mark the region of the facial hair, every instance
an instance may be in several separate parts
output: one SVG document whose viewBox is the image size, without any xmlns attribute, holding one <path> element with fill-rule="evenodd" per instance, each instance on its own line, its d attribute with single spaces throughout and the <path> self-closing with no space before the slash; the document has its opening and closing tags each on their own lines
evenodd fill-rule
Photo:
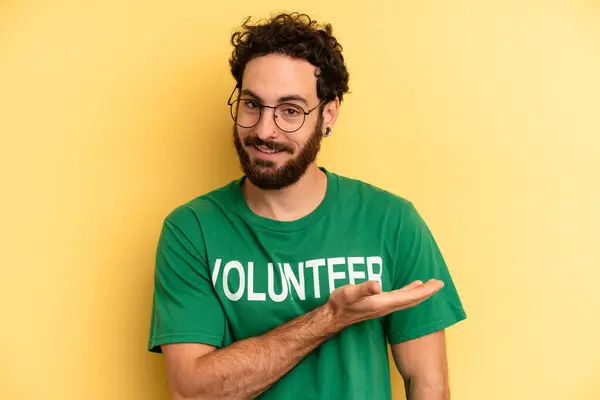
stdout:
<svg viewBox="0 0 600 400">
<path fill-rule="evenodd" d="M 252 161 L 244 146 L 263 145 L 273 150 L 277 150 L 286 152 L 290 154 L 294 154 L 294 149 L 290 146 L 284 143 L 280 143 L 273 141 L 264 141 L 255 135 L 249 135 L 244 140 L 244 144 L 242 144 L 237 131 L 237 125 L 234 124 L 233 133 L 233 138 L 235 146 L 239 159 L 240 165 L 245 175 L 253 184 L 262 189 L 267 190 L 279 190 L 294 184 L 304 175 L 310 164 L 315 161 L 320 148 L 322 137 L 322 129 L 323 119 L 320 115 L 313 132 L 308 140 L 299 152 L 297 156 L 289 160 L 283 165 L 277 168 L 275 162 L 268 160 L 263 160 L 259 159 Z"/>
</svg>

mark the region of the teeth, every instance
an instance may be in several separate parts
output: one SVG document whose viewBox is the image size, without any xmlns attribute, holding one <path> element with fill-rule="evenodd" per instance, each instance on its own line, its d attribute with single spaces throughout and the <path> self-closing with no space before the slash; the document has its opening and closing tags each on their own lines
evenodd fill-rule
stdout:
<svg viewBox="0 0 600 400">
<path fill-rule="evenodd" d="M 271 154 L 274 153 L 278 152 L 277 150 L 273 150 L 266 147 L 260 146 L 255 146 L 256 148 L 262 152 Z"/>
</svg>

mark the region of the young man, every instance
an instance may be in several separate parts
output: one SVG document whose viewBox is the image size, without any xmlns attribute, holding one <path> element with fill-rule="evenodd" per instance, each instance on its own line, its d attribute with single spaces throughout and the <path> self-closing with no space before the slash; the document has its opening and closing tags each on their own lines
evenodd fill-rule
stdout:
<svg viewBox="0 0 600 400">
<path fill-rule="evenodd" d="M 449 398 L 444 329 L 465 318 L 462 304 L 435 240 L 411 202 L 363 182 L 341 176 L 317 165 L 316 158 L 322 139 L 332 133 L 342 96 L 348 89 L 348 75 L 340 47 L 328 25 L 322 27 L 304 15 L 284 14 L 254 26 L 246 22 L 232 38 L 234 49 L 230 64 L 237 85 L 230 98 L 234 142 L 244 175 L 239 179 L 175 208 L 165 219 L 158 247 L 149 351 L 164 353 L 172 399 L 316 399 L 373 400 L 391 399 L 387 342 L 392 346 L 394 361 L 405 381 L 409 400 L 439 400 Z"/>
</svg>

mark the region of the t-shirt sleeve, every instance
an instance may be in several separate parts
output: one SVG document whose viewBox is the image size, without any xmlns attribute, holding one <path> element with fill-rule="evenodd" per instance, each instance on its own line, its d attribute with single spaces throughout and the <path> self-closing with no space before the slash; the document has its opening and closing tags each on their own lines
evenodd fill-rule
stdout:
<svg viewBox="0 0 600 400">
<path fill-rule="evenodd" d="M 444 287 L 431 297 L 418 305 L 413 307 L 395 312 L 384 317 L 385 327 L 389 343 L 393 344 L 417 338 L 448 327 L 466 318 L 466 314 L 456 288 L 441 252 L 430 230 L 412 203 L 407 202 L 401 215 L 396 247 L 397 255 L 392 289 L 399 289 L 416 280 L 426 281 L 435 278 L 444 282 Z"/>
<path fill-rule="evenodd" d="M 179 206 L 164 221 L 157 246 L 154 279 L 154 288 L 148 351 L 159 353 L 163 344 L 188 342 L 202 343 L 222 348 L 226 329 L 226 317 L 213 287 L 204 248 L 204 241 L 198 220 L 193 210 L 187 206 Z"/>
</svg>

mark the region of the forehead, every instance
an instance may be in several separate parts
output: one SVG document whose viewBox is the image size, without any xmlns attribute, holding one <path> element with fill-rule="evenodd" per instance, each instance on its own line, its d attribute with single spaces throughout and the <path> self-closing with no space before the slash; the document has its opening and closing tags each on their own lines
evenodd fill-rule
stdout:
<svg viewBox="0 0 600 400">
<path fill-rule="evenodd" d="M 291 95 L 299 95 L 305 98 L 309 101 L 317 101 L 317 86 L 316 67 L 305 60 L 292 58 L 288 56 L 276 54 L 269 54 L 269 55 L 258 57 L 248 62 L 245 68 L 242 80 L 242 89 L 248 89 L 259 96 L 266 101 L 273 102 L 279 98 Z"/>
</svg>

